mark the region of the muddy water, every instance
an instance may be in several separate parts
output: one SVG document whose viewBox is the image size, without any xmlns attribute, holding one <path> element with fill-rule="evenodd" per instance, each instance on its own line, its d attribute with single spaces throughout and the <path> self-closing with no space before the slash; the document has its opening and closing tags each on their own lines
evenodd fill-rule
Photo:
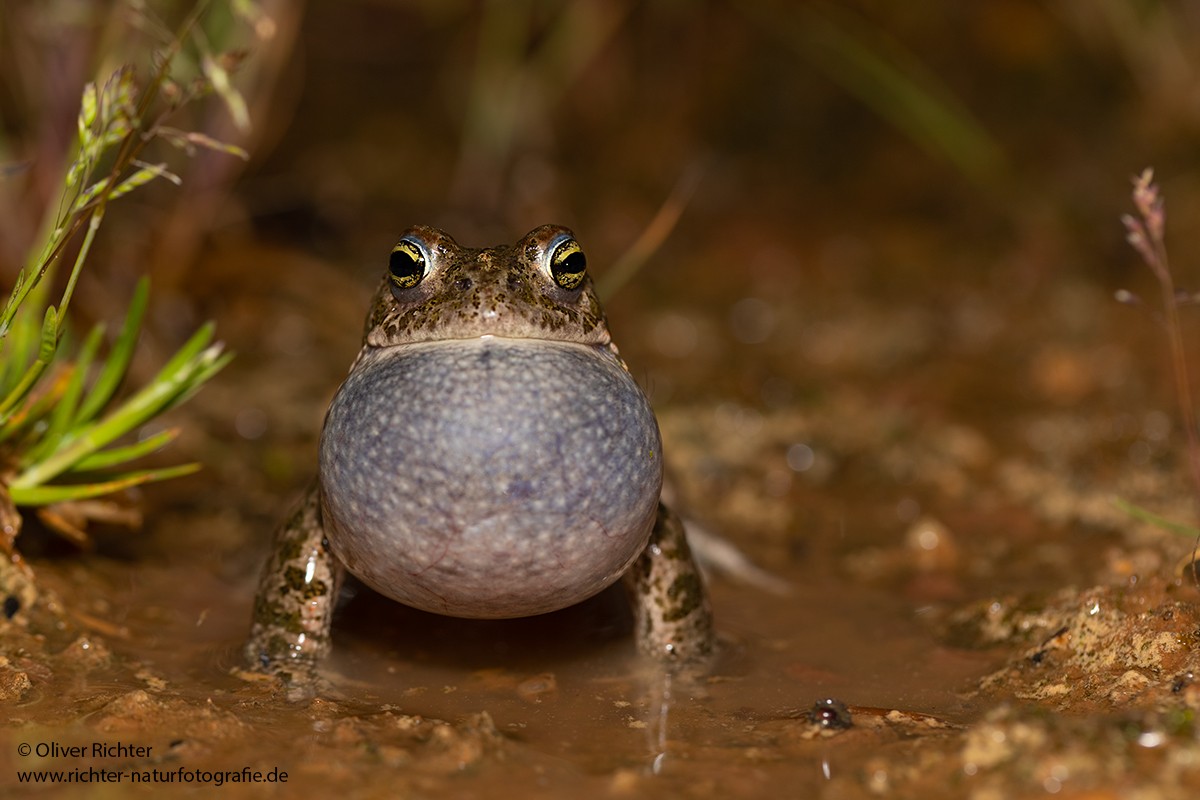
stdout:
<svg viewBox="0 0 1200 800">
<path fill-rule="evenodd" d="M 611 592 L 573 609 L 534 619 L 493 622 L 453 620 L 402 608 L 363 589 L 342 608 L 336 650 L 326 675 L 332 685 L 316 699 L 292 696 L 231 676 L 245 630 L 250 588 L 185 568 L 88 561 L 86 586 L 69 586 L 82 575 L 55 575 L 55 564 L 41 564 L 48 585 L 75 597 L 102 592 L 114 630 L 87 636 L 114 654 L 87 669 L 57 665 L 54 676 L 10 708 L 18 727 L 5 733 L 8 752 L 22 741 L 57 741 L 69 745 L 121 739 L 171 756 L 165 759 L 8 759 L 9 769 L 104 766 L 116 771 L 158 767 L 210 770 L 266 763 L 305 777 L 298 793 L 329 789 L 326 761 L 365 760 L 364 776 L 384 768 L 336 724 L 351 718 L 377 725 L 382 716 L 407 715 L 454 721 L 487 711 L 504 759 L 488 756 L 464 763 L 465 777 L 435 781 L 424 788 L 478 796 L 523 796 L 533 787 L 524 780 L 504 791 L 492 783 L 497 770 L 529 769 L 546 791 L 635 791 L 653 777 L 689 786 L 702 776 L 723 786 L 762 743 L 758 727 L 793 723 L 816 700 L 834 696 L 851 705 L 925 712 L 949 721 L 967 722 L 979 711 L 955 692 L 996 659 L 951 654 L 936 644 L 928 629 L 884 593 L 855 590 L 836 580 L 814 580 L 797 570 L 780 573 L 797 585 L 786 599 L 715 580 L 713 599 L 719 611 L 724 654 L 711 675 L 665 675 L 636 658 L 622 596 Z M 846 770 L 856 757 L 819 745 L 760 775 L 742 777 L 759 789 L 777 781 L 824 780 L 822 770 Z M 710 762 L 696 775 L 693 758 Z M 375 730 L 376 748 L 390 737 Z"/>
</svg>

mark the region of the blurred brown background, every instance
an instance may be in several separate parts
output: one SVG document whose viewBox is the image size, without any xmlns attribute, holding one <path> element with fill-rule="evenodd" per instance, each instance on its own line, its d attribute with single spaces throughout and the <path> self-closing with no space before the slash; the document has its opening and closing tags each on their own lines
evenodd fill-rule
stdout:
<svg viewBox="0 0 1200 800">
<path fill-rule="evenodd" d="M 966 4 L 703 2 L 352 2 L 265 2 L 272 35 L 244 42 L 251 54 L 237 82 L 254 110 L 253 161 L 246 167 L 215 153 L 187 167 L 183 193 L 165 185 L 131 199 L 107 234 L 109 254 L 96 272 L 148 269 L 175 284 L 194 272 L 201 250 L 247 239 L 285 244 L 368 274 L 399 231 L 415 220 L 443 225 L 471 246 L 507 240 L 550 218 L 575 227 L 588 245 L 597 274 L 629 246 L 688 169 L 700 169 L 699 185 L 675 233 L 640 280 L 658 301 L 838 290 L 883 297 L 893 293 L 949 298 L 966 287 L 989 295 L 1026 296 L 1065 274 L 1107 284 L 1124 280 L 1132 265 L 1115 218 L 1126 205 L 1127 177 L 1153 163 L 1165 185 L 1176 261 L 1194 260 L 1188 222 L 1198 212 L 1194 164 L 1200 108 L 1196 39 L 1200 13 L 1189 3 L 992 0 Z M 0 54 L 3 161 L 30 167 L 4 181 L 3 263 L 10 274 L 34 232 L 40 208 L 57 197 L 52 179 L 70 144 L 81 83 L 147 50 L 125 2 L 12 2 L 5 3 Z M 193 125 L 234 139 L 221 107 L 213 103 Z M 167 20 L 180 17 L 186 4 L 151 4 Z"/>
</svg>

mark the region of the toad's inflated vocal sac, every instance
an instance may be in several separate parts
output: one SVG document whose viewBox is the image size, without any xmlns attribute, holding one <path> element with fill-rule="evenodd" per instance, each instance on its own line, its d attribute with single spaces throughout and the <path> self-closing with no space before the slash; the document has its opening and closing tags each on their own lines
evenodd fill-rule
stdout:
<svg viewBox="0 0 1200 800">
<path fill-rule="evenodd" d="M 696 661 L 712 651 L 711 610 L 679 520 L 660 500 L 663 466 L 659 430 L 649 403 L 619 356 L 586 269 L 586 257 L 570 230 L 555 225 L 537 228 L 512 247 L 465 249 L 440 230 L 417 225 L 399 239 L 366 319 L 363 347 L 327 412 L 319 449 L 318 480 L 278 533 L 258 590 L 246 655 L 255 667 L 294 677 L 307 673 L 331 648 L 331 619 L 345 569 L 382 594 L 419 609 L 463 618 L 511 618 L 554 611 L 586 599 L 623 577 L 633 609 L 638 649 L 663 661 Z"/>
</svg>

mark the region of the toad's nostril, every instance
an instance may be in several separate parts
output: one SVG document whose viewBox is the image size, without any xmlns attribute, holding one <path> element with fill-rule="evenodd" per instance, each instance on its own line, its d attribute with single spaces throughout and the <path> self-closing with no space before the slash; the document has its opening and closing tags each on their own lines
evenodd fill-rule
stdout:
<svg viewBox="0 0 1200 800">
<path fill-rule="evenodd" d="M 462 278 L 455 281 L 455 286 L 458 291 L 463 292 L 469 291 L 473 285 L 471 278 Z"/>
</svg>

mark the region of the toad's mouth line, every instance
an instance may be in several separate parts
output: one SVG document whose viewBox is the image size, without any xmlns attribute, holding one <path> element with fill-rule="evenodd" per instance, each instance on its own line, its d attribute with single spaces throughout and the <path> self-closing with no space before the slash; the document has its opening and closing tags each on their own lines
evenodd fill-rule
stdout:
<svg viewBox="0 0 1200 800">
<path fill-rule="evenodd" d="M 567 347 L 581 347 L 590 349 L 607 350 L 611 345 L 609 341 L 598 342 L 578 341 L 550 336 L 526 335 L 516 335 L 509 333 L 480 333 L 461 336 L 434 338 L 391 344 L 365 344 L 367 350 L 379 352 L 400 350 L 425 346 L 456 343 L 477 343 L 487 341 L 493 341 L 498 344 L 521 343 L 543 343 L 551 345 L 561 345 Z"/>
</svg>

